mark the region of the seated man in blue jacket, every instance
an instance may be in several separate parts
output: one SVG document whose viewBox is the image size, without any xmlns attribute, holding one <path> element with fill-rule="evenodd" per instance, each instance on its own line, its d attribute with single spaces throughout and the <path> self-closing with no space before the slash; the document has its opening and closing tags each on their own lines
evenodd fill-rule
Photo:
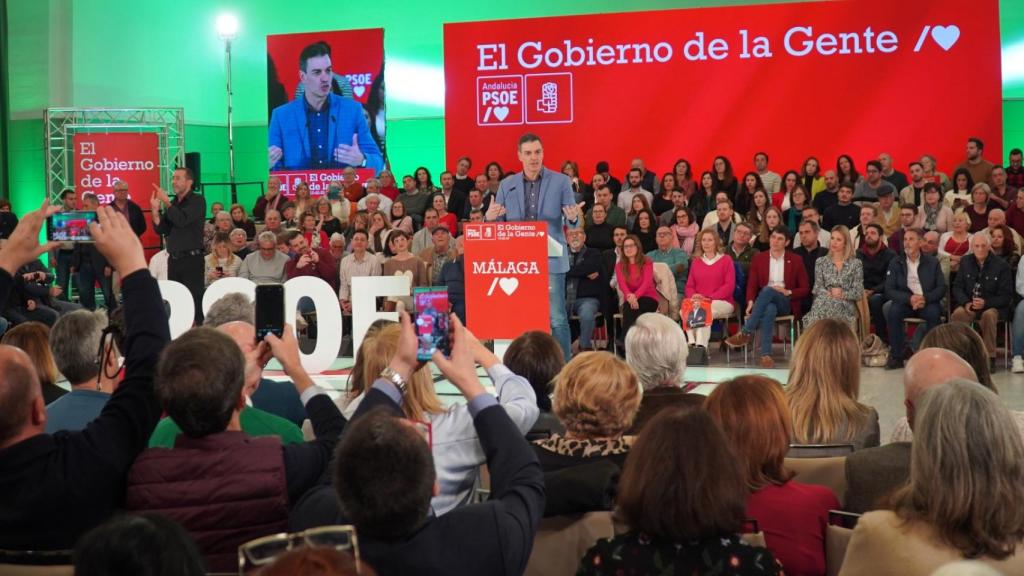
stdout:
<svg viewBox="0 0 1024 576">
<path fill-rule="evenodd" d="M 938 259 L 919 250 L 923 237 L 923 229 L 909 228 L 903 231 L 903 252 L 891 258 L 885 280 L 885 297 L 890 303 L 886 317 L 891 349 L 886 369 L 897 369 L 903 367 L 903 351 L 905 343 L 905 328 L 903 323 L 906 318 L 920 318 L 925 320 L 925 326 L 916 328 L 924 334 L 939 325 L 942 312 L 942 304 L 947 288 Z"/>
<path fill-rule="evenodd" d="M 269 143 L 268 151 L 271 170 L 327 169 L 351 166 L 371 168 L 378 172 L 384 165 L 382 153 L 370 133 L 361 105 L 354 100 L 332 93 L 334 77 L 332 66 L 330 46 L 324 42 L 316 42 L 304 48 L 299 57 L 300 84 L 304 91 L 303 95 L 272 110 L 268 135 Z"/>
<path fill-rule="evenodd" d="M 535 454 L 497 400 L 480 383 L 464 327 L 453 315 L 454 343 L 450 359 L 436 352 L 432 361 L 462 393 L 468 403 L 491 476 L 491 496 L 487 502 L 459 507 L 437 518 L 429 515 L 431 498 L 437 487 L 432 451 L 419 431 L 402 419 L 401 405 L 406 383 L 419 365 L 416 358 L 416 336 L 407 313 L 401 312 L 402 335 L 395 356 L 370 389 L 345 432 L 333 462 L 334 489 L 325 484 L 315 489 L 292 511 L 292 530 L 318 525 L 352 523 L 358 531 L 361 557 L 381 576 L 405 574 L 430 575 L 520 575 L 525 569 L 545 503 L 544 477 Z M 452 542 L 471 543 L 450 554 Z"/>
</svg>

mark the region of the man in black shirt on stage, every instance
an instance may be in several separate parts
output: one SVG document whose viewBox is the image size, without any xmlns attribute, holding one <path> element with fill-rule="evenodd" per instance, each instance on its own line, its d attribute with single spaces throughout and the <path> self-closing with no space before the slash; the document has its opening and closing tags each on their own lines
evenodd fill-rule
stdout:
<svg viewBox="0 0 1024 576">
<path fill-rule="evenodd" d="M 205 198 L 192 193 L 194 178 L 192 170 L 186 167 L 179 167 L 174 172 L 171 185 L 176 197 L 172 203 L 165 191 L 154 183 L 150 204 L 155 231 L 165 237 L 166 249 L 169 255 L 168 264 L 168 279 L 182 283 L 190 292 L 194 300 L 196 325 L 202 323 L 202 299 L 204 287 L 204 261 L 203 236 L 206 208 Z"/>
</svg>

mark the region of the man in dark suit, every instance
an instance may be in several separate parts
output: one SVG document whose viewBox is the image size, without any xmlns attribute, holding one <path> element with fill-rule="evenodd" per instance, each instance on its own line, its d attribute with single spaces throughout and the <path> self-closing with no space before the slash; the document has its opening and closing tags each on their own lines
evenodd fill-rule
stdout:
<svg viewBox="0 0 1024 576">
<path fill-rule="evenodd" d="M 567 235 L 569 248 L 570 268 L 566 275 L 566 290 L 567 312 L 578 317 L 578 346 L 581 351 L 594 350 L 592 339 L 597 315 L 607 294 L 607 277 L 604 273 L 601 254 L 598 250 L 590 248 L 585 244 L 586 236 L 582 228 L 568 230 Z"/>
<path fill-rule="evenodd" d="M 828 254 L 828 249 L 819 243 L 819 233 L 820 229 L 816 221 L 804 220 L 798 226 L 799 245 L 793 251 L 803 262 L 811 287 L 811 292 L 801 301 L 801 309 L 809 309 L 813 302 L 813 293 L 816 263 L 817 259 Z"/>
<path fill-rule="evenodd" d="M 99 225 L 89 225 L 97 247 L 124 279 L 123 284 L 126 353 L 124 379 L 95 420 L 84 431 L 45 435 L 46 413 L 39 381 L 30 359 L 20 349 L 0 345 L 0 403 L 6 415 L 0 420 L 0 492 L 8 496 L 0 501 L 0 548 L 12 550 L 59 550 L 72 548 L 81 535 L 108 518 L 122 503 L 126 473 L 138 454 L 144 449 L 161 413 L 153 391 L 153 370 L 161 351 L 169 339 L 167 318 L 157 283 L 149 274 L 140 241 L 123 217 L 107 206 L 98 210 Z M 46 207 L 24 216 L 0 254 L 0 301 L 6 300 L 15 270 L 55 245 L 38 246 L 39 230 L 47 215 Z"/>
<path fill-rule="evenodd" d="M 442 373 L 462 392 L 474 417 L 474 423 L 491 475 L 491 494 L 488 502 L 460 507 L 438 518 L 429 514 L 431 498 L 437 482 L 431 450 L 417 430 L 402 421 L 401 404 L 406 385 L 419 364 L 416 358 L 416 336 L 407 314 L 401 313 L 401 337 L 394 357 L 370 389 L 350 423 L 335 456 L 333 486 L 326 482 L 312 491 L 293 509 L 291 530 L 338 523 L 352 523 L 358 531 L 361 557 L 380 574 L 463 575 L 492 574 L 523 574 L 546 500 L 543 474 L 535 454 L 496 399 L 480 385 L 467 333 L 460 322 L 453 316 L 454 342 L 450 359 L 437 352 L 432 359 Z M 457 554 L 438 554 L 450 542 L 474 542 Z"/>
<path fill-rule="evenodd" d="M 847 486 L 843 510 L 859 514 L 882 507 L 881 500 L 909 479 L 911 451 L 911 441 L 896 441 L 879 447 L 863 449 L 853 453 L 846 458 L 845 467 Z M 925 392 L 954 378 L 963 378 L 977 382 L 977 376 L 970 364 L 952 352 L 944 349 L 928 348 L 920 351 L 908 361 L 904 374 L 906 425 L 913 429 L 915 406 Z M 897 433 L 904 426 L 904 422 L 897 422 Z"/>
<path fill-rule="evenodd" d="M 891 349 L 886 369 L 897 369 L 903 367 L 903 351 L 905 343 L 904 319 L 912 317 L 925 319 L 925 326 L 917 328 L 925 333 L 938 326 L 942 314 L 941 305 L 947 289 L 938 259 L 919 250 L 924 231 L 915 227 L 902 230 L 903 253 L 896 256 L 890 261 L 885 281 L 885 299 L 891 302 L 886 316 Z"/>
<path fill-rule="evenodd" d="M 561 253 L 552 257 L 549 253 L 549 299 L 551 330 L 552 334 L 562 347 L 567 363 L 571 358 L 570 332 L 565 303 L 565 275 L 569 268 L 569 261 L 563 227 L 575 228 L 580 225 L 581 205 L 577 204 L 568 177 L 564 174 L 547 169 L 543 165 L 543 147 L 539 137 L 528 132 L 519 138 L 518 155 L 523 170 L 502 180 L 494 201 L 487 210 L 486 219 L 490 221 L 546 221 L 549 241 L 558 243 Z"/>
<path fill-rule="evenodd" d="M 771 351 L 776 316 L 791 313 L 799 319 L 801 311 L 801 299 L 807 296 L 810 290 L 808 278 L 802 261 L 794 254 L 786 250 L 790 240 L 790 233 L 784 226 L 778 226 L 771 233 L 769 250 L 755 255 L 752 261 L 747 282 L 747 319 L 740 331 L 726 340 L 726 344 L 734 348 L 740 348 L 750 343 L 755 330 L 760 328 L 760 365 L 765 368 L 774 367 Z"/>
</svg>

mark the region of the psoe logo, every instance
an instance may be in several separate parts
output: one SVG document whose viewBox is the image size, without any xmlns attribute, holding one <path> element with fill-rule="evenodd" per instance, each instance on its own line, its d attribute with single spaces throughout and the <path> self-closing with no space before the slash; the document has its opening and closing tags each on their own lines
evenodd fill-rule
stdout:
<svg viewBox="0 0 1024 576">
<path fill-rule="evenodd" d="M 573 78 L 572 73 L 549 73 L 529 74 L 525 75 L 526 93 L 526 124 L 559 124 L 572 123 L 574 115 L 573 88 Z"/>
<path fill-rule="evenodd" d="M 477 125 L 484 126 L 518 125 L 523 123 L 525 101 L 523 95 L 523 77 L 519 75 L 477 77 Z"/>
</svg>

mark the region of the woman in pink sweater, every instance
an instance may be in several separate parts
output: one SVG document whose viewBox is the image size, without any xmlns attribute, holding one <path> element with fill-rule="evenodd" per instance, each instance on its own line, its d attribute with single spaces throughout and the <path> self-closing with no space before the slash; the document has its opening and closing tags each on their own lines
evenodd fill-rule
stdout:
<svg viewBox="0 0 1024 576">
<path fill-rule="evenodd" d="M 734 311 L 733 295 L 735 287 L 735 270 L 732 258 L 722 253 L 719 235 L 712 229 L 705 229 L 698 234 L 694 257 L 691 261 L 686 286 L 685 297 L 696 301 L 711 300 L 712 319 L 729 317 Z M 685 331 L 689 345 L 707 347 L 710 337 L 710 321 L 706 326 Z"/>
<path fill-rule="evenodd" d="M 658 305 L 658 293 L 654 282 L 653 261 L 646 257 L 641 248 L 641 242 L 637 236 L 631 234 L 626 237 L 620 249 L 620 258 L 616 268 L 616 277 L 618 286 L 624 297 L 624 303 L 622 307 L 622 338 L 624 339 L 629 330 L 640 315 L 649 312 L 656 312 Z"/>
</svg>

